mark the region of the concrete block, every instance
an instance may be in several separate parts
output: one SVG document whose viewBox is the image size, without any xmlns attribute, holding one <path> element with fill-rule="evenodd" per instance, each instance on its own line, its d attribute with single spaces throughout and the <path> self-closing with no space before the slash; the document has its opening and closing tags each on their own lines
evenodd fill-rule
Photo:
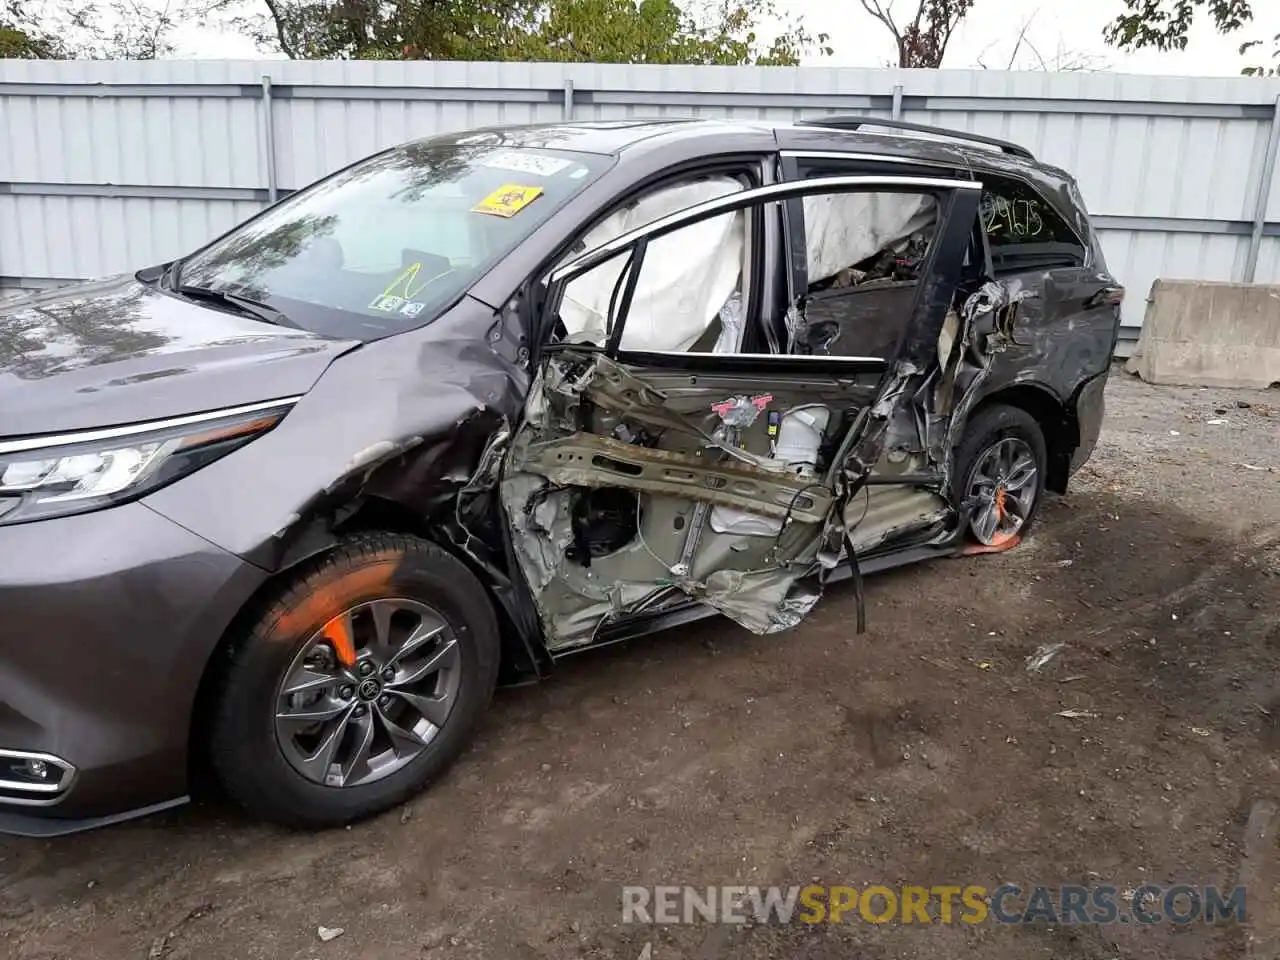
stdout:
<svg viewBox="0 0 1280 960">
<path fill-rule="evenodd" d="M 1149 382 L 1160 384 L 1255 388 L 1264 389 L 1280 381 L 1280 285 L 1246 284 L 1202 281 L 1158 279 L 1153 283 L 1138 344 L 1125 369 Z"/>
</svg>

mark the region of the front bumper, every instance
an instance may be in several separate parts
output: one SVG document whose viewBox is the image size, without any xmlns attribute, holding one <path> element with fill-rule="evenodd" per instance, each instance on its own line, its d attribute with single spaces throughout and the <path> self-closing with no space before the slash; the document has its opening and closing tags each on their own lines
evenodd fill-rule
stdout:
<svg viewBox="0 0 1280 960">
<path fill-rule="evenodd" d="M 139 502 L 78 516 L 0 527 L 0 752 L 0 799 L 0 832 L 42 833 L 66 832 L 45 820 L 94 820 L 173 801 L 187 793 L 189 731 L 196 694 L 208 659 L 232 619 L 264 579 L 265 573 L 168 520 Z M 41 767 L 23 766 L 31 754 L 40 755 L 52 789 L 30 787 Z"/>
</svg>

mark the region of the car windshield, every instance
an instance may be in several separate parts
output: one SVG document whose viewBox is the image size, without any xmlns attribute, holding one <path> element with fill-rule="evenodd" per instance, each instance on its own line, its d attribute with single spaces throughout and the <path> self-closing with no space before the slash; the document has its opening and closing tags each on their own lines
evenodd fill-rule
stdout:
<svg viewBox="0 0 1280 960">
<path fill-rule="evenodd" d="M 514 149 L 497 142 L 440 145 L 425 142 L 387 151 L 318 183 L 216 241 L 178 265 L 179 285 L 234 294 L 272 305 L 300 327 L 324 334 L 370 341 L 417 327 L 434 319 L 492 265 L 609 166 L 609 157 L 550 149 Z"/>
</svg>

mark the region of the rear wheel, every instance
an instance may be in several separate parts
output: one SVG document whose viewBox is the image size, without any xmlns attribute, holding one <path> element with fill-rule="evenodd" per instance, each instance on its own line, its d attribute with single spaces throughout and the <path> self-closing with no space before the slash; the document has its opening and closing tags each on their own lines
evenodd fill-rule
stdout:
<svg viewBox="0 0 1280 960">
<path fill-rule="evenodd" d="M 994 404 L 983 408 L 970 420 L 955 455 L 953 480 L 956 502 L 961 503 L 970 536 L 982 545 L 995 548 L 1011 546 L 1030 529 L 1042 497 L 1047 467 L 1047 450 L 1042 430 L 1033 416 L 1019 408 L 1002 404 Z"/>
<path fill-rule="evenodd" d="M 413 796 L 444 770 L 465 745 L 495 688 L 500 650 L 497 620 L 485 590 L 463 563 L 430 542 L 402 535 L 373 534 L 351 539 L 300 570 L 282 584 L 255 623 L 230 646 L 221 674 L 209 735 L 214 772 L 231 797 L 253 814 L 289 826 L 314 828 L 339 825 L 380 812 Z"/>
</svg>

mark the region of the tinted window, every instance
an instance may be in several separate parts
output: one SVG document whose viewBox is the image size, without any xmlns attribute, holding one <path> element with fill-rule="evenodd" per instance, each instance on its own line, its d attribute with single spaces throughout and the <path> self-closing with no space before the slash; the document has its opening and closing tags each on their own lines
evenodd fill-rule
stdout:
<svg viewBox="0 0 1280 960">
<path fill-rule="evenodd" d="M 444 145 L 422 143 L 381 154 L 307 189 L 188 259 L 180 268 L 180 283 L 237 293 L 274 305 L 302 327 L 327 334 L 371 340 L 423 325 L 464 292 L 490 265 L 512 249 L 612 162 L 606 157 L 547 149 L 507 149 L 495 144 Z"/>
<path fill-rule="evenodd" d="M 985 187 L 982 199 L 981 217 L 991 250 L 994 271 L 998 273 L 1078 265 L 1084 262 L 1085 250 L 1079 239 L 1061 216 L 1031 187 L 1018 181 L 993 178 L 983 175 Z"/>
</svg>

